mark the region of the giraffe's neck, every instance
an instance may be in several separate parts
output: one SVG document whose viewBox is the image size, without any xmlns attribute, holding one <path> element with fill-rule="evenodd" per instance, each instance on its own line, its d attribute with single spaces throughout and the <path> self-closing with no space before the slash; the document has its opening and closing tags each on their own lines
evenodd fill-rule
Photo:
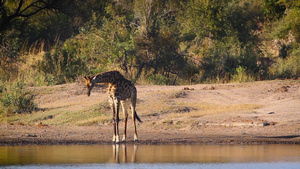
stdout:
<svg viewBox="0 0 300 169">
<path fill-rule="evenodd" d="M 124 77 L 117 71 L 109 71 L 111 72 L 107 72 L 99 74 L 93 77 L 92 76 L 92 81 L 96 83 L 114 84 L 119 80 L 123 79 Z"/>
</svg>

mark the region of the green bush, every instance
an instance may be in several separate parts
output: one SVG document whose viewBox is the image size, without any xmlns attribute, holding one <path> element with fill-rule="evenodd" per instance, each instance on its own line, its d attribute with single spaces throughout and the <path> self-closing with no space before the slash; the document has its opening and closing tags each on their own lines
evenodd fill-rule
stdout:
<svg viewBox="0 0 300 169">
<path fill-rule="evenodd" d="M 25 83 L 19 81 L 11 83 L 4 87 L 3 83 L 0 87 L 2 88 L 0 95 L 0 105 L 2 112 L 9 113 L 21 113 L 28 112 L 30 113 L 37 108 L 37 105 L 33 102 L 34 98 L 34 94 L 27 89 Z"/>
<path fill-rule="evenodd" d="M 300 50 L 297 51 L 299 51 L 298 55 L 294 55 L 286 59 L 279 58 L 275 64 L 270 68 L 270 73 L 273 79 L 274 78 L 282 78 L 280 79 L 289 78 L 296 78 L 300 76 Z"/>
<path fill-rule="evenodd" d="M 65 47 L 60 47 L 56 46 L 52 51 L 48 52 L 45 53 L 43 60 L 39 63 L 39 67 L 40 71 L 44 73 L 46 77 L 45 79 L 48 84 L 48 85 L 63 84 L 61 83 L 71 82 L 75 80 L 78 76 L 83 74 L 86 70 L 86 65 L 81 58 L 76 55 L 76 52 Z"/>
<path fill-rule="evenodd" d="M 254 81 L 254 78 L 248 75 L 246 71 L 246 68 L 245 68 L 241 66 L 240 65 L 237 69 L 236 67 L 236 73 L 233 75 L 232 80 L 235 82 L 247 82 Z"/>
<path fill-rule="evenodd" d="M 160 74 L 156 74 L 156 75 L 151 74 L 149 75 L 148 76 L 148 83 L 158 85 L 166 85 L 168 81 L 168 79 L 164 76 Z"/>
</svg>

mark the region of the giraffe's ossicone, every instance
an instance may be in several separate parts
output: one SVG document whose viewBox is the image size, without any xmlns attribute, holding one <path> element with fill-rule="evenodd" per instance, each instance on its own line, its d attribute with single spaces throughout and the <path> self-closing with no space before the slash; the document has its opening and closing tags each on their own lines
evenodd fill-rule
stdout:
<svg viewBox="0 0 300 169">
<path fill-rule="evenodd" d="M 107 85 L 107 92 L 109 96 L 108 98 L 109 100 L 110 106 L 113 112 L 113 125 L 114 127 L 113 142 L 119 143 L 119 109 L 121 105 L 125 118 L 124 119 L 124 132 L 122 141 L 125 142 L 126 140 L 126 135 L 128 115 L 127 110 L 127 103 L 129 103 L 132 115 L 134 126 L 134 141 L 138 141 L 138 138 L 136 126 L 136 120 L 142 122 L 135 111 L 137 98 L 137 92 L 136 88 L 133 83 L 125 78 L 120 72 L 116 71 L 105 72 L 94 76 L 85 77 L 87 88 L 87 95 L 90 96 L 92 90 L 95 84 L 100 83 Z"/>
</svg>

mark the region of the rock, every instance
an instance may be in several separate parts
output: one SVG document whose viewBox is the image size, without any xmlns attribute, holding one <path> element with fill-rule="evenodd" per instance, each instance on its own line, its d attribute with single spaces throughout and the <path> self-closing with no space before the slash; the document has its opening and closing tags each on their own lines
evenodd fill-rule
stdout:
<svg viewBox="0 0 300 169">
<path fill-rule="evenodd" d="M 26 136 L 27 137 L 37 137 L 37 135 L 35 134 L 31 134 L 27 133 Z"/>
<path fill-rule="evenodd" d="M 184 87 L 183 91 L 184 90 L 192 90 L 190 91 L 194 90 L 194 88 Z"/>
<path fill-rule="evenodd" d="M 39 127 L 47 126 L 48 125 L 41 123 L 43 122 L 40 122 L 36 125 Z"/>
<path fill-rule="evenodd" d="M 215 90 L 215 88 L 216 87 L 212 86 L 208 89 L 211 90 Z"/>
<path fill-rule="evenodd" d="M 287 92 L 288 90 L 288 88 L 292 87 L 288 85 L 284 85 L 286 86 L 283 86 L 277 89 L 276 92 Z"/>
</svg>

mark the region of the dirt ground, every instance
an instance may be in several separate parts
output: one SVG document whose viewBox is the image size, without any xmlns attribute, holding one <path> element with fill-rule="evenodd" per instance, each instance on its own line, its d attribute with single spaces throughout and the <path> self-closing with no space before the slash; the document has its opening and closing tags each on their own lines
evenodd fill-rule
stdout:
<svg viewBox="0 0 300 169">
<path fill-rule="evenodd" d="M 138 123 L 139 144 L 300 144 L 300 80 L 276 80 L 274 81 L 265 81 L 237 84 L 206 84 L 178 86 L 136 85 L 138 92 L 137 112 L 144 123 Z M 98 117 L 78 119 L 71 121 L 64 120 L 58 121 L 64 115 L 93 112 L 99 109 L 105 113 L 108 119 L 112 118 L 111 110 L 101 107 L 107 107 L 105 89 L 101 88 L 94 89 L 91 96 L 87 98 L 84 86 L 81 82 L 56 86 L 35 88 L 36 100 L 41 110 L 23 118 L 38 117 L 33 120 L 27 120 L 22 119 L 0 124 L 0 145 L 48 144 L 111 144 L 113 128 L 111 120 L 103 119 L 101 123 L 97 121 Z M 127 144 L 133 144 L 133 129 L 131 118 L 129 122 Z M 123 122 L 121 118 L 120 127 L 120 136 L 122 139 L 123 127 Z M 97 104 L 98 108 L 90 109 Z"/>
</svg>

